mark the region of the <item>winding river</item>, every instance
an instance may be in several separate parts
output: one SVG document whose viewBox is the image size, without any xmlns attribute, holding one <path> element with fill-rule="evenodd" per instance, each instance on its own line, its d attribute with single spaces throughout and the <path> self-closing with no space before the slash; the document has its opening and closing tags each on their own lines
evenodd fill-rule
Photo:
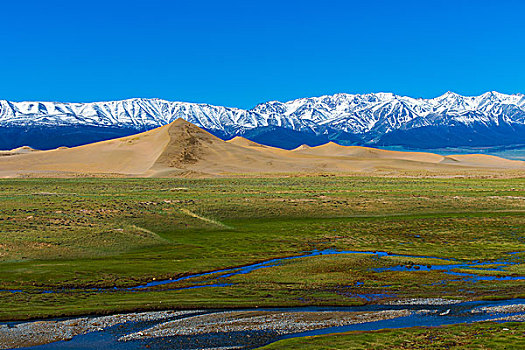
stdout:
<svg viewBox="0 0 525 350">
<path fill-rule="evenodd" d="M 364 331 L 388 328 L 400 328 L 418 326 L 435 326 L 491 320 L 497 321 L 512 320 L 521 321 L 525 319 L 525 299 L 518 299 L 499 301 L 452 301 L 443 299 L 383 300 L 389 294 L 363 295 L 357 296 L 379 304 L 351 307 L 260 308 L 236 310 L 205 310 L 163 311 L 23 322 L 0 323 L 0 348 L 61 349 L 141 349 L 145 347 L 153 349 L 252 349 L 285 338 L 359 330 Z M 521 254 L 509 253 L 508 258 L 490 262 L 460 260 L 427 256 L 404 255 L 378 251 L 357 251 L 315 250 L 298 255 L 270 260 L 248 265 L 189 275 L 174 279 L 154 281 L 126 288 L 71 289 L 27 291 L 23 290 L 3 290 L 12 293 L 70 293 L 147 292 L 158 286 L 166 286 L 164 290 L 176 290 L 192 288 L 218 288 L 232 284 L 230 277 L 279 266 L 291 260 L 322 256 L 353 254 L 367 255 L 377 259 L 388 257 L 421 258 L 436 259 L 442 263 L 438 265 L 397 265 L 370 270 L 371 274 L 391 271 L 439 271 L 454 277 L 445 281 L 461 280 L 473 283 L 484 281 L 525 280 L 525 276 L 503 275 L 505 268 L 522 262 Z M 185 282 L 183 287 L 178 287 L 177 282 Z M 503 274 L 493 274 L 499 271 Z"/>
<path fill-rule="evenodd" d="M 231 284 L 226 281 L 230 277 L 243 274 L 248 274 L 254 271 L 279 266 L 288 261 L 319 256 L 342 255 L 348 255 L 355 254 L 372 256 L 378 259 L 385 257 L 426 258 L 440 260 L 444 264 L 436 265 L 426 265 L 414 264 L 409 266 L 403 265 L 375 269 L 371 272 L 379 273 L 389 271 L 426 271 L 433 270 L 456 276 L 460 279 L 471 282 L 486 281 L 525 280 L 525 276 L 505 276 L 483 275 L 482 272 L 503 271 L 507 267 L 518 264 L 522 261 L 518 257 L 519 252 L 509 253 L 509 258 L 486 262 L 476 261 L 460 261 L 456 259 L 427 256 L 396 254 L 380 251 L 366 251 L 334 250 L 329 249 L 311 251 L 299 255 L 273 259 L 240 267 L 221 269 L 203 273 L 194 274 L 172 279 L 151 281 L 147 283 L 125 288 L 110 287 L 106 288 L 95 288 L 44 290 L 31 290 L 31 293 L 50 293 L 95 292 L 138 291 L 145 292 L 156 286 L 171 285 L 185 281 L 193 285 L 180 288 L 174 287 L 167 290 L 176 290 L 196 288 L 223 287 Z M 23 293 L 27 291 L 19 289 L 5 289 L 1 292 Z M 470 269 L 471 273 L 457 272 L 456 269 Z"/>
<path fill-rule="evenodd" d="M 142 314 L 133 314 L 45 321 L 2 324 L 0 330 L 19 330 L 26 333 L 30 330 L 43 333 L 51 327 L 54 332 L 69 325 L 98 324 L 95 330 L 86 326 L 87 330 L 71 337 L 66 341 L 59 341 L 25 348 L 30 349 L 142 349 L 147 348 L 156 349 L 252 349 L 284 338 L 352 331 L 356 330 L 365 331 L 389 328 L 401 328 L 419 326 L 435 326 L 491 320 L 502 321 L 511 317 L 525 319 L 525 298 L 501 301 L 474 301 L 453 303 L 442 301 L 425 300 L 393 305 L 371 305 L 355 307 L 313 307 L 266 309 L 222 310 L 193 310 L 185 311 L 180 314 L 167 315 L 162 312 L 150 312 L 146 320 Z M 331 315 L 343 319 L 348 315 L 359 315 L 349 323 L 339 326 L 323 323 L 324 318 L 315 319 L 305 322 L 304 315 L 317 315 Z M 282 328 L 262 328 L 259 320 L 261 313 L 282 323 Z"/>
</svg>

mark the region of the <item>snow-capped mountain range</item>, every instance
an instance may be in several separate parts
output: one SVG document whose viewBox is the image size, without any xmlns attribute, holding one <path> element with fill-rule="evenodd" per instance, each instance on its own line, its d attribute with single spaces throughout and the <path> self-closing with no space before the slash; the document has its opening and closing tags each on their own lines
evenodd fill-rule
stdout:
<svg viewBox="0 0 525 350">
<path fill-rule="evenodd" d="M 414 98 L 387 93 L 353 94 L 342 94 L 299 99 L 287 102 L 272 101 L 260 104 L 249 110 L 202 104 L 166 101 L 159 99 L 131 99 L 119 101 L 84 103 L 38 102 L 13 102 L 0 100 L 0 148 L 4 149 L 27 145 L 38 148 L 51 148 L 64 145 L 71 146 L 129 134 L 150 129 L 170 123 L 178 118 L 182 118 L 223 138 L 241 135 L 259 142 L 287 148 L 291 148 L 303 143 L 314 145 L 332 140 L 343 144 L 396 145 L 424 148 L 462 146 L 489 146 L 525 144 L 525 94 L 508 95 L 495 92 L 488 92 L 479 96 L 462 96 L 448 91 L 444 95 L 431 99 Z"/>
</svg>

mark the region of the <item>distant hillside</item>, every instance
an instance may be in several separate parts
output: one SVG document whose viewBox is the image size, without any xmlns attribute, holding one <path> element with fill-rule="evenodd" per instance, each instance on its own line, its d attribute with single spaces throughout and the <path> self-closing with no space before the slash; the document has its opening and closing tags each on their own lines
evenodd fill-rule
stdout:
<svg viewBox="0 0 525 350">
<path fill-rule="evenodd" d="M 183 102 L 171 102 L 158 99 L 134 99 L 119 101 L 84 103 L 38 102 L 18 102 L 0 101 L 0 149 L 10 149 L 26 145 L 39 149 L 48 149 L 60 146 L 74 146 L 133 134 L 168 124 L 180 117 L 224 139 L 241 136 L 260 143 L 283 148 L 292 149 L 302 144 L 314 146 L 333 141 L 344 145 L 400 146 L 418 148 L 505 146 L 523 144 L 525 139 L 525 98 L 523 94 L 508 95 L 490 91 L 479 96 L 468 97 L 449 92 L 435 99 L 418 99 L 386 93 L 375 93 L 359 95 L 345 94 L 298 99 L 284 103 L 273 101 L 261 104 L 249 110 Z"/>
</svg>

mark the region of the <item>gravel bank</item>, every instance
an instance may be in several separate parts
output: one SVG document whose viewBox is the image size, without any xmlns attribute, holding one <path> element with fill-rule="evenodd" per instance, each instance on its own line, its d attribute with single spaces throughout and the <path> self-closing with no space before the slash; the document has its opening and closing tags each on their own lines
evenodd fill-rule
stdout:
<svg viewBox="0 0 525 350">
<path fill-rule="evenodd" d="M 513 322 L 525 322 L 525 314 L 520 314 L 522 315 L 515 315 L 503 317 L 495 319 L 492 319 L 492 321 L 496 321 Z"/>
<path fill-rule="evenodd" d="M 411 298 L 409 299 L 403 299 L 395 300 L 379 303 L 381 305 L 449 305 L 458 304 L 464 301 L 455 299 L 431 298 Z"/>
<path fill-rule="evenodd" d="M 84 317 L 60 321 L 52 320 L 20 323 L 12 326 L 4 325 L 0 325 L 0 349 L 6 349 L 31 346 L 45 344 L 57 341 L 68 340 L 77 335 L 95 331 L 100 331 L 116 325 L 131 322 L 151 321 L 162 320 L 184 315 L 193 314 L 201 311 L 197 310 L 190 311 L 171 311 L 149 312 L 124 314 L 96 317 Z"/>
<path fill-rule="evenodd" d="M 265 311 L 231 311 L 208 314 L 184 318 L 179 320 L 169 321 L 148 329 L 121 337 L 119 340 L 124 341 L 152 338 L 213 333 L 221 333 L 251 331 L 271 331 L 281 335 L 286 334 L 324 328 L 376 321 L 396 318 L 411 315 L 411 310 L 386 310 L 374 312 L 346 312 L 334 311 L 312 312 L 287 312 Z"/>
<path fill-rule="evenodd" d="M 512 313 L 525 312 L 525 304 L 513 304 L 509 305 L 496 306 L 488 307 L 481 307 L 471 310 L 471 313 L 492 313 L 490 314 L 499 313 Z"/>
</svg>

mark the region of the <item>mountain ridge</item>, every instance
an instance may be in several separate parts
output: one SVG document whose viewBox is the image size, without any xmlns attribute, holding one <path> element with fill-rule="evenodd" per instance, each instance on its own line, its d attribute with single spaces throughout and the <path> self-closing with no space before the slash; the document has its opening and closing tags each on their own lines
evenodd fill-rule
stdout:
<svg viewBox="0 0 525 350">
<path fill-rule="evenodd" d="M 15 102 L 0 100 L 0 149 L 14 148 L 26 145 L 42 149 L 83 144 L 145 131 L 164 125 L 181 118 L 224 139 L 241 136 L 259 143 L 291 149 L 305 143 L 313 146 L 332 141 L 342 144 L 380 146 L 396 145 L 420 148 L 467 146 L 495 146 L 519 144 L 525 139 L 525 97 L 522 93 L 508 95 L 493 91 L 476 96 L 463 96 L 452 92 L 430 99 L 415 98 L 388 93 L 350 94 L 343 93 L 296 99 L 287 102 L 271 101 L 259 104 L 248 110 L 200 103 L 169 101 L 157 98 L 136 98 L 117 101 L 74 103 L 31 101 Z"/>
</svg>

